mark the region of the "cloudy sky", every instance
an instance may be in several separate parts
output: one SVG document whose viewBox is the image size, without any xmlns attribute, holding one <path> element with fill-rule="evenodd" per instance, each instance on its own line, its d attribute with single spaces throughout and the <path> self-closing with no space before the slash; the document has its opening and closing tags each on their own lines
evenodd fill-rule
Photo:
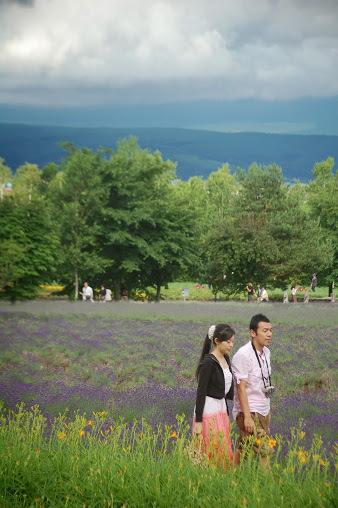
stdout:
<svg viewBox="0 0 338 508">
<path fill-rule="evenodd" d="M 0 0 L 0 121 L 68 125 L 153 126 L 175 126 L 224 130 L 259 130 L 274 132 L 338 134 L 338 0 Z"/>
<path fill-rule="evenodd" d="M 338 96 L 338 0 L 0 0 L 0 104 L 66 106 L 134 103 L 138 104 L 175 103 L 182 101 L 255 99 L 262 100 L 292 100 L 307 97 L 329 97 Z"/>
</svg>

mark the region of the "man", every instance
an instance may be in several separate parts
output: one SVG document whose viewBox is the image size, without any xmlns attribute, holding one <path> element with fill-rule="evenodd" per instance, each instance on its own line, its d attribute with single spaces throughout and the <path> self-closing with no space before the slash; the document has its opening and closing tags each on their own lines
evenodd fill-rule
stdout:
<svg viewBox="0 0 338 508">
<path fill-rule="evenodd" d="M 88 301 L 93 302 L 93 292 L 92 288 L 88 285 L 88 282 L 84 282 L 84 285 L 82 289 L 82 297 L 83 301 Z"/>
<path fill-rule="evenodd" d="M 270 352 L 268 348 L 272 341 L 272 326 L 268 318 L 262 314 L 258 314 L 252 317 L 250 324 L 250 332 L 251 340 L 237 351 L 232 360 L 232 367 L 236 382 L 233 412 L 233 416 L 236 421 L 239 431 L 239 439 L 235 456 L 235 462 L 239 464 L 241 448 L 246 439 L 256 431 L 262 436 L 269 434 L 270 414 L 270 396 L 273 390 L 271 383 L 271 375 Z M 260 459 L 263 463 L 265 459 Z"/>
</svg>

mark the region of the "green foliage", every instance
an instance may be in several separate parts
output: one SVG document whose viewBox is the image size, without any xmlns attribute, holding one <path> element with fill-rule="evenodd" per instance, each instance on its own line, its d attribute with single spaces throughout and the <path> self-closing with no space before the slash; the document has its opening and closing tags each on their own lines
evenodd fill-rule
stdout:
<svg viewBox="0 0 338 508">
<path fill-rule="evenodd" d="M 41 185 L 41 172 L 36 164 L 27 163 L 17 168 L 13 186 L 14 195 L 23 201 L 31 201 L 39 197 L 40 193 Z"/>
<path fill-rule="evenodd" d="M 316 164 L 313 171 L 314 179 L 307 185 L 286 183 L 280 168 L 275 163 L 265 167 L 253 163 L 247 171 L 240 170 L 231 175 L 228 164 L 224 164 L 205 180 L 195 176 L 184 182 L 176 179 L 174 162 L 163 160 L 160 152 L 141 149 L 134 137 L 119 142 L 116 150 L 101 149 L 96 152 L 64 143 L 66 157 L 60 165 L 49 163 L 40 171 L 36 165 L 27 163 L 18 168 L 14 179 L 4 161 L 0 158 L 0 186 L 13 179 L 13 194 L 1 193 L 4 229 L 0 235 L 2 241 L 0 251 L 1 270 L 0 279 L 3 297 L 20 279 L 21 297 L 36 294 L 32 289 L 45 272 L 45 282 L 54 279 L 64 285 L 64 291 L 77 299 L 80 285 L 87 278 L 94 288 L 102 284 L 113 287 L 118 299 L 122 289 L 133 291 L 154 288 L 158 301 L 163 287 L 175 280 L 196 280 L 210 284 L 214 295 L 222 292 L 227 296 L 242 292 L 249 281 L 282 289 L 292 282 L 308 286 L 312 272 L 317 272 L 319 283 L 333 284 L 338 274 L 338 178 L 332 157 Z M 38 268 L 36 252 L 44 252 L 46 257 Z M 25 207 L 30 206 L 29 211 L 36 219 L 27 222 Z M 22 274 L 30 269 L 32 277 L 23 278 Z M 49 245 L 54 247 L 53 255 L 47 255 Z M 10 202 L 16 204 L 10 212 Z M 26 281 L 30 289 L 23 290 Z"/>
<path fill-rule="evenodd" d="M 141 150 L 134 138 L 120 142 L 116 151 L 103 167 L 103 184 L 109 196 L 103 214 L 103 240 L 105 256 L 110 260 L 110 266 L 106 273 L 108 277 L 113 279 L 118 290 L 121 285 L 137 287 L 151 285 L 161 286 L 174 279 L 189 262 L 189 247 L 191 253 L 191 220 L 187 209 L 180 200 L 173 182 L 176 168 L 172 162 L 163 160 L 159 152 L 151 153 L 147 150 Z"/>
<path fill-rule="evenodd" d="M 9 167 L 5 165 L 5 161 L 4 159 L 0 157 L 0 185 L 1 199 L 3 199 L 3 187 L 7 182 L 11 182 L 12 180 L 12 173 Z"/>
<path fill-rule="evenodd" d="M 338 172 L 334 168 L 334 159 L 331 156 L 324 161 L 320 162 L 315 165 L 313 170 L 314 180 L 309 183 L 308 188 L 308 201 L 312 216 L 319 221 L 327 239 L 332 241 L 326 249 L 326 254 L 333 257 L 332 264 L 327 266 L 319 275 L 323 275 L 328 284 L 337 279 L 338 275 Z"/>
<path fill-rule="evenodd" d="M 13 302 L 17 299 L 31 299 L 38 293 L 40 284 L 48 279 L 55 268 L 58 248 L 58 238 L 53 228 L 49 210 L 44 199 L 36 198 L 32 201 L 16 199 L 9 197 L 0 202 L 0 297 L 9 297 Z"/>
<path fill-rule="evenodd" d="M 70 145 L 66 145 L 68 155 L 61 165 L 61 172 L 55 172 L 55 168 L 51 168 L 55 175 L 49 185 L 49 194 L 57 222 L 54 224 L 58 231 L 63 249 L 60 255 L 59 266 L 59 281 L 64 283 L 74 295 L 75 288 L 75 298 L 78 298 L 79 279 L 85 280 L 88 276 L 93 277 L 102 272 L 105 266 L 105 261 L 102 255 L 99 241 L 101 233 L 99 222 L 105 195 L 105 190 L 102 185 L 100 174 L 102 162 L 101 154 L 96 154 L 87 149 L 80 149 Z"/>
<path fill-rule="evenodd" d="M 20 404 L 15 412 L 2 413 L 0 429 L 0 501 L 3 506 L 20 507 L 38 506 L 71 507 L 83 506 L 178 507 L 212 506 L 218 503 L 239 508 L 245 506 L 275 507 L 304 506 L 334 506 L 335 493 L 335 475 L 330 473 L 334 459 L 325 456 L 319 438 L 314 438 L 310 448 L 305 449 L 301 441 L 301 431 L 294 429 L 291 442 L 284 443 L 277 437 L 275 452 L 271 459 L 271 466 L 268 472 L 260 467 L 251 453 L 238 469 L 229 467 L 226 471 L 202 455 L 196 455 L 188 433 L 188 425 L 182 416 L 178 416 L 175 428 L 163 425 L 154 430 L 144 419 L 130 427 L 122 420 L 112 422 L 107 412 L 101 410 L 88 417 L 79 414 L 71 421 L 63 414 L 54 420 L 49 437 L 45 437 L 46 421 L 36 406 L 29 412 Z M 286 451 L 284 457 L 280 453 L 286 443 Z"/>
<path fill-rule="evenodd" d="M 230 292 L 241 291 L 249 281 L 275 287 L 284 287 L 292 281 L 308 284 L 310 270 L 319 272 L 332 264 L 331 243 L 316 220 L 312 218 L 301 202 L 297 198 L 297 193 L 291 192 L 284 181 L 281 169 L 274 165 L 263 167 L 253 164 L 247 172 L 241 171 L 236 174 L 240 187 L 235 197 L 231 213 L 225 215 L 211 231 L 207 239 L 207 249 L 206 278 L 213 286 L 215 294 L 219 291 Z"/>
</svg>

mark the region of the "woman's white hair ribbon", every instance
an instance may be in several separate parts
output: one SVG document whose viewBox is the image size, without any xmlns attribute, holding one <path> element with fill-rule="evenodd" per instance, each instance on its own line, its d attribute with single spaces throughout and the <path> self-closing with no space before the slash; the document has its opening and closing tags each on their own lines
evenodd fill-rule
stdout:
<svg viewBox="0 0 338 508">
<path fill-rule="evenodd" d="M 215 325 L 211 325 L 209 328 L 208 333 L 209 340 L 212 341 L 213 339 L 214 334 L 216 326 Z"/>
</svg>

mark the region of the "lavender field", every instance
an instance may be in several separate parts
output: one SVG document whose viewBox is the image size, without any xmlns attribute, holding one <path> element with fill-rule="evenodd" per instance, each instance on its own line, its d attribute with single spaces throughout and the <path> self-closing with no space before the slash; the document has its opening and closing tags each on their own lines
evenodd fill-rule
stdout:
<svg viewBox="0 0 338 508">
<path fill-rule="evenodd" d="M 22 400 L 29 406 L 39 404 L 44 414 L 51 418 L 68 408 L 71 414 L 75 411 L 88 413 L 105 410 L 114 418 L 124 417 L 128 421 L 144 417 L 153 424 L 160 422 L 174 425 L 176 414 L 185 413 L 190 419 L 193 409 L 196 385 L 194 374 L 203 339 L 210 323 L 229 322 L 236 330 L 235 351 L 248 340 L 248 322 L 255 312 L 264 312 L 272 321 L 274 328 L 272 351 L 273 369 L 273 383 L 278 387 L 273 402 L 272 432 L 288 436 L 290 427 L 302 420 L 307 440 L 315 433 L 321 434 L 326 447 L 330 448 L 337 437 L 338 420 L 337 411 L 337 341 L 338 309 L 336 304 L 285 305 L 280 304 L 212 303 L 179 303 L 143 304 L 131 303 L 91 304 L 60 302 L 29 302 L 13 306 L 3 302 L 0 306 L 0 399 L 11 409 Z"/>
</svg>

